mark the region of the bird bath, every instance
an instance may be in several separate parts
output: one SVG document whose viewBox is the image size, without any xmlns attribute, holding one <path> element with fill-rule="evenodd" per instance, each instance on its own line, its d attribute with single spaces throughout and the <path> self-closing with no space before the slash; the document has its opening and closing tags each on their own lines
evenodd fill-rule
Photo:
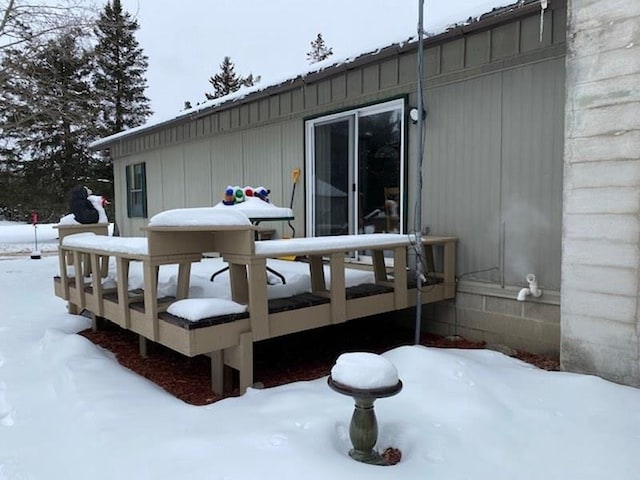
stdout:
<svg viewBox="0 0 640 480">
<path fill-rule="evenodd" d="M 343 377 L 345 365 L 340 365 L 343 369 L 339 371 L 332 369 L 332 374 L 328 378 L 328 385 L 335 391 L 341 394 L 350 396 L 354 399 L 355 405 L 349 428 L 349 434 L 353 447 L 348 454 L 354 459 L 364 463 L 376 465 L 384 465 L 388 464 L 382 456 L 373 449 L 377 441 L 378 433 L 378 426 L 374 408 L 375 400 L 395 395 L 402 390 L 402 381 L 392 377 L 395 383 L 391 385 L 374 385 L 370 387 L 349 385 L 334 380 L 334 376 Z M 345 367 L 352 370 L 359 367 L 352 364 Z M 350 355 L 367 355 L 371 356 L 374 354 L 346 354 Z M 336 367 L 341 362 L 339 357 Z M 364 357 L 355 357 L 359 360 Z"/>
</svg>

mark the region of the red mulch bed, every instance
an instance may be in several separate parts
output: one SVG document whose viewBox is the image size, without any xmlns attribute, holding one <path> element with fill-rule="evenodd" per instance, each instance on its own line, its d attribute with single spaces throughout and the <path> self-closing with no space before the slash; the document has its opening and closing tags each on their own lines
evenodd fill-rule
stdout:
<svg viewBox="0 0 640 480">
<path fill-rule="evenodd" d="M 348 322 L 344 324 L 313 330 L 254 343 L 254 381 L 270 387 L 297 381 L 315 379 L 328 375 L 337 357 L 345 351 L 367 351 L 381 353 L 397 346 L 414 344 L 413 332 L 392 327 L 390 320 L 383 315 Z M 212 403 L 225 397 L 212 393 L 210 383 L 210 358 L 205 356 L 189 358 L 160 345 L 149 342 L 148 355 L 145 359 L 138 354 L 138 335 L 105 321 L 100 323 L 100 329 L 96 332 L 86 330 L 80 333 L 94 343 L 114 353 L 119 363 L 148 379 L 187 403 L 195 405 L 204 405 Z M 473 342 L 460 338 L 445 338 L 427 334 L 421 337 L 422 345 L 449 348 L 484 348 L 484 342 Z M 546 370 L 559 370 L 558 360 L 525 352 L 517 352 L 516 357 Z M 238 396 L 237 379 L 232 379 L 231 392 L 225 396 Z"/>
</svg>

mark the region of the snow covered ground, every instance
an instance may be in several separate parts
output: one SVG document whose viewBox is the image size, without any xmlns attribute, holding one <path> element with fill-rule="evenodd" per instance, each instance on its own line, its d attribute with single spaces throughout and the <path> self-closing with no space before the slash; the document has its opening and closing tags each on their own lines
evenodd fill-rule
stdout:
<svg viewBox="0 0 640 480">
<path fill-rule="evenodd" d="M 44 253 L 56 252 L 58 243 L 57 236 L 57 230 L 53 228 L 53 224 L 38 225 L 37 227 L 26 223 L 4 221 L 0 220 L 0 257 L 6 254 L 31 254 L 32 251 L 37 250 Z"/>
<path fill-rule="evenodd" d="M 380 432 L 377 448 L 395 447 L 402 451 L 402 462 L 390 468 L 359 464 L 349 457 L 348 427 L 353 407 L 352 400 L 329 389 L 326 378 L 261 390 L 250 389 L 247 394 L 202 407 L 186 405 L 143 378 L 117 364 L 113 356 L 75 333 L 89 326 L 87 318 L 66 314 L 64 302 L 53 295 L 52 277 L 58 269 L 55 255 L 32 261 L 28 254 L 3 257 L 0 267 L 0 479 L 259 479 L 536 479 L 638 479 L 640 467 L 640 391 L 584 375 L 543 371 L 493 351 L 455 350 L 408 346 L 389 351 L 383 356 L 394 364 L 405 387 L 398 395 L 375 402 Z M 0 252 L 13 253 L 29 245 L 33 227 L 0 223 Z M 55 230 L 39 225 L 45 245 L 55 244 Z"/>
</svg>

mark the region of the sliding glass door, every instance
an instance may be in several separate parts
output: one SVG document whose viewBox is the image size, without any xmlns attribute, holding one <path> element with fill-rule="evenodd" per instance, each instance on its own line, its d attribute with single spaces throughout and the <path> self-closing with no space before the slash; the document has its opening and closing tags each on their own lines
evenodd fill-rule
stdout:
<svg viewBox="0 0 640 480">
<path fill-rule="evenodd" d="M 306 123 L 307 157 L 306 161 L 307 177 L 307 230 L 309 235 L 316 236 L 382 232 L 401 232 L 404 218 L 403 189 L 404 163 L 404 101 L 395 101 L 311 120 Z"/>
</svg>

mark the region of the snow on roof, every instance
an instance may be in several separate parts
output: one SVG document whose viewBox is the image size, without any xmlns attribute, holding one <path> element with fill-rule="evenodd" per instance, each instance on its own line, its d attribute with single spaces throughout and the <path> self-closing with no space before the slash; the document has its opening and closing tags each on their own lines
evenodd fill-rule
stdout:
<svg viewBox="0 0 640 480">
<path fill-rule="evenodd" d="M 90 144 L 90 148 L 99 149 L 121 138 L 167 123 L 192 116 L 230 102 L 235 102 L 241 100 L 250 95 L 274 87 L 291 83 L 315 73 L 351 63 L 362 57 L 376 54 L 389 47 L 396 46 L 401 47 L 418 42 L 417 34 L 401 36 L 394 32 L 380 32 L 380 42 L 377 47 L 338 59 L 331 58 L 311 65 L 304 71 L 285 75 L 279 78 L 265 79 L 260 84 L 249 87 L 244 87 L 225 96 L 203 102 L 190 109 L 182 111 L 171 117 L 150 122 L 95 141 Z M 424 31 L 427 38 L 436 36 L 458 27 L 475 23 L 488 14 L 506 8 L 516 8 L 535 0 L 465 0 L 465 2 L 450 2 L 441 10 L 427 11 L 424 20 Z"/>
</svg>

